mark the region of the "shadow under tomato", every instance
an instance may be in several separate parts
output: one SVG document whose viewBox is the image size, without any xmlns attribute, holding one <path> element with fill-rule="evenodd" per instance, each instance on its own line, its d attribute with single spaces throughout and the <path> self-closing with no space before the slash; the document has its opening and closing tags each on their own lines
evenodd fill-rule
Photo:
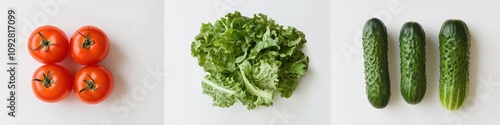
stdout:
<svg viewBox="0 0 500 125">
<path fill-rule="evenodd" d="M 112 72 L 114 79 L 114 88 L 112 92 L 108 98 L 101 103 L 111 103 L 118 99 L 126 93 L 127 89 L 126 83 L 125 82 L 123 76 L 120 75 L 123 73 L 119 73 L 120 69 L 127 69 L 120 63 L 126 60 L 121 49 L 120 48 L 112 38 L 110 38 L 110 47 L 109 52 L 106 58 L 101 62 L 98 64 L 105 67 Z M 131 72 L 133 71 L 128 71 Z"/>
</svg>

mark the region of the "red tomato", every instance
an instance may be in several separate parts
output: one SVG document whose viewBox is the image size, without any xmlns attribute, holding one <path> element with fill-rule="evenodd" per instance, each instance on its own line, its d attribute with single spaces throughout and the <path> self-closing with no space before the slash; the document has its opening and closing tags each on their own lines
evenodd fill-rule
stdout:
<svg viewBox="0 0 500 125">
<path fill-rule="evenodd" d="M 83 26 L 75 32 L 71 38 L 70 43 L 70 54 L 74 61 L 80 64 L 85 65 L 89 65 L 98 63 L 104 59 L 108 54 L 110 45 L 107 35 L 101 30 L 98 28 L 94 26 Z"/>
<path fill-rule="evenodd" d="M 107 98 L 111 93 L 113 91 L 114 85 L 114 79 L 112 73 L 106 68 L 102 66 L 98 65 L 89 65 L 84 67 L 77 72 L 75 76 L 74 83 L 74 91 L 78 99 L 86 103 L 91 104 L 96 104 L 101 102 Z"/>
<path fill-rule="evenodd" d="M 60 29 L 56 27 L 48 25 L 43 26 L 39 27 L 33 31 L 29 38 L 27 43 L 29 52 L 32 57 L 39 62 L 48 64 L 62 62 L 60 61 L 64 60 L 68 53 L 69 45 L 68 40 L 64 32 Z"/>
<path fill-rule="evenodd" d="M 73 86 L 72 81 L 73 81 L 72 77 L 66 68 L 56 64 L 48 64 L 38 68 L 34 73 L 32 77 L 32 87 L 33 91 L 36 96 L 36 97 L 45 102 L 49 102 L 52 103 L 60 101 L 65 98 L 69 95 L 71 91 Z"/>
</svg>

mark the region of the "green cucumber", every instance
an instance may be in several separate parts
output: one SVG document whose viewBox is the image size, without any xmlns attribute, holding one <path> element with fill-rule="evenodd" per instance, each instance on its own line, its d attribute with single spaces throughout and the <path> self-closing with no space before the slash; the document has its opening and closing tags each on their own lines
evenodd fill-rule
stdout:
<svg viewBox="0 0 500 125">
<path fill-rule="evenodd" d="M 439 34 L 439 38 L 440 64 L 440 70 L 439 91 L 440 101 L 443 107 L 447 109 L 452 111 L 460 109 L 465 103 L 467 99 L 469 86 L 469 64 L 470 56 L 471 36 L 468 29 L 467 25 L 463 21 L 456 19 L 449 19 L 442 24 L 441 30 Z"/>
<path fill-rule="evenodd" d="M 400 87 L 401 93 L 405 101 L 410 104 L 417 104 L 421 102 L 425 94 L 426 90 L 426 78 L 425 63 L 426 61 L 425 54 L 426 56 L 425 49 L 426 42 L 425 33 L 422 27 L 418 23 L 414 22 L 407 22 L 402 26 L 400 34 L 399 41 L 401 64 L 400 62 L 401 70 L 401 82 Z"/>
<path fill-rule="evenodd" d="M 389 101 L 391 93 L 390 90 L 390 83 L 388 67 L 388 58 L 387 60 L 388 52 L 388 46 L 387 31 L 385 26 L 382 21 L 376 18 L 371 18 L 373 19 L 368 20 L 364 26 L 363 33 L 363 42 L 365 74 L 366 91 L 368 98 L 368 100 L 373 107 L 380 109 L 386 107 Z"/>
</svg>

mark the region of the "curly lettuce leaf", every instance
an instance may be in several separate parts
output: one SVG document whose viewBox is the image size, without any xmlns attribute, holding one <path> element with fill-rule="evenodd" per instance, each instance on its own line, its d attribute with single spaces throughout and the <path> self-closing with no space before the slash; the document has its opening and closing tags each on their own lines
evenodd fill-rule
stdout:
<svg viewBox="0 0 500 125">
<path fill-rule="evenodd" d="M 202 81 L 203 93 L 205 94 L 212 95 L 213 101 L 213 105 L 216 106 L 223 107 L 227 107 L 231 106 L 238 100 L 242 98 L 244 98 L 245 94 L 243 90 L 242 91 L 242 86 L 241 82 L 239 82 L 235 81 L 233 77 L 227 77 L 222 74 L 219 73 L 215 74 L 210 74 L 206 75 Z"/>
<path fill-rule="evenodd" d="M 198 59 L 198 64 L 208 73 L 202 81 L 203 93 L 213 97 L 213 105 L 221 107 L 230 107 L 239 100 L 250 110 L 260 106 L 273 106 L 274 94 L 280 93 L 281 97 L 290 98 L 297 85 L 299 80 L 305 73 L 308 67 L 309 59 L 301 50 L 306 42 L 305 36 L 302 32 L 291 26 L 286 27 L 276 24 L 274 20 L 270 19 L 265 14 L 255 14 L 252 18 L 243 16 L 238 11 L 230 13 L 218 20 L 214 24 L 208 23 L 202 24 L 200 32 L 195 38 L 191 45 L 191 54 Z"/>
</svg>

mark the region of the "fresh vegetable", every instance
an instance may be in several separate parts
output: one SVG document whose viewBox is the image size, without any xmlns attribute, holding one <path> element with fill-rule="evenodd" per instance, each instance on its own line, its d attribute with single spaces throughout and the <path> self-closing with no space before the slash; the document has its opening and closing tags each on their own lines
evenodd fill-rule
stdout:
<svg viewBox="0 0 500 125">
<path fill-rule="evenodd" d="M 240 101 L 250 110 L 258 106 L 269 106 L 273 104 L 274 94 L 280 93 L 281 97 L 290 98 L 296 87 L 300 78 L 306 73 L 308 67 L 309 59 L 301 50 L 306 42 L 305 36 L 302 32 L 291 26 L 286 27 L 276 24 L 274 20 L 268 19 L 266 15 L 262 14 L 257 14 L 252 17 L 246 17 L 237 12 L 230 13 L 218 20 L 214 24 L 208 23 L 202 25 L 199 35 L 197 35 L 191 45 L 191 49 L 192 55 L 198 59 L 198 63 L 207 73 L 202 81 L 203 93 L 213 97 L 213 106 L 226 107 L 232 106 L 235 102 Z"/>
<path fill-rule="evenodd" d="M 67 69 L 59 65 L 55 64 L 48 64 L 40 67 L 35 71 L 32 77 L 32 86 L 33 92 L 37 98 L 43 101 L 52 103 L 60 101 L 65 98 L 69 95 L 72 89 L 73 84 L 72 79 L 73 78 L 70 74 Z"/>
<path fill-rule="evenodd" d="M 467 99 L 469 86 L 469 64 L 470 56 L 471 36 L 468 29 L 466 23 L 460 20 L 456 19 L 449 19 L 443 23 L 439 36 L 439 40 L 440 60 L 440 78 L 439 89 L 440 101 L 443 106 L 448 110 L 457 110 L 461 108 L 465 103 Z"/>
<path fill-rule="evenodd" d="M 107 98 L 111 93 L 113 91 L 114 85 L 114 79 L 112 73 L 106 68 L 102 66 L 98 65 L 89 65 L 84 67 L 77 72 L 75 76 L 74 83 L 74 91 L 78 99 L 88 104 L 96 104 L 101 102 Z"/>
<path fill-rule="evenodd" d="M 83 26 L 75 32 L 71 38 L 70 43 L 70 54 L 74 61 L 78 63 L 83 65 L 87 65 L 96 64 L 103 60 L 108 54 L 110 45 L 109 40 L 106 34 L 100 29 L 94 26 Z"/>
<path fill-rule="evenodd" d="M 60 29 L 54 26 L 48 25 L 43 26 L 39 27 L 33 31 L 28 40 L 28 49 L 31 56 L 37 61 L 41 63 L 49 64 L 56 63 L 60 62 L 66 58 L 68 52 L 69 46 L 68 40 L 64 32 Z"/>
<path fill-rule="evenodd" d="M 426 55 L 425 50 L 426 40 L 425 33 L 422 27 L 416 22 L 408 22 L 403 25 L 400 34 L 399 41 L 401 64 L 400 62 L 401 70 L 401 83 L 400 87 L 401 93 L 405 101 L 410 104 L 417 104 L 422 101 L 426 91 L 426 77 L 425 64 L 426 60 L 425 55 Z"/>
<path fill-rule="evenodd" d="M 380 20 L 376 18 L 372 18 L 365 23 L 363 31 L 363 41 L 364 59 L 365 73 L 366 91 L 368 99 L 372 106 L 379 109 L 386 107 L 389 101 L 391 93 L 390 90 L 390 83 L 388 67 L 388 63 L 387 56 L 388 48 L 387 31 L 385 25 Z"/>
</svg>

